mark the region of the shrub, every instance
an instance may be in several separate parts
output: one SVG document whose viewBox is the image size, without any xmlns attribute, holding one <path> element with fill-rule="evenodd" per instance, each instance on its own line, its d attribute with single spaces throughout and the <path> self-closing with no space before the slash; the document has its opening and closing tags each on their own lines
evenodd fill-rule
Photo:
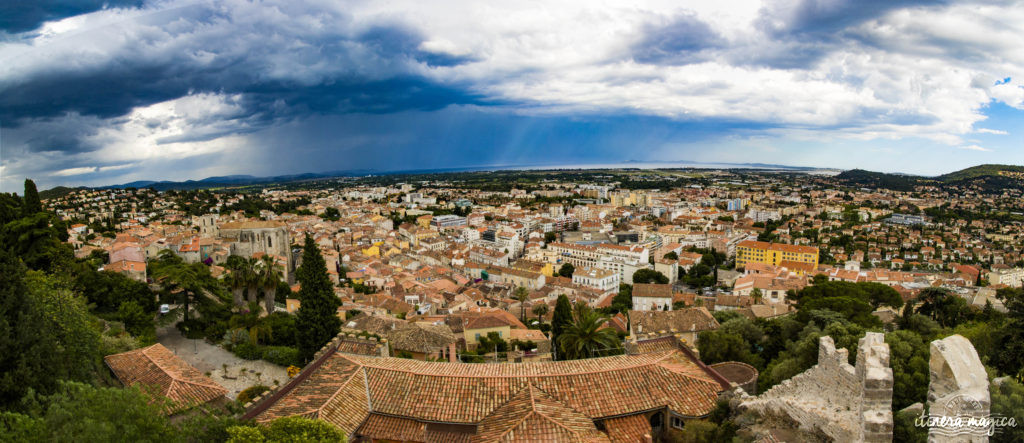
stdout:
<svg viewBox="0 0 1024 443">
<path fill-rule="evenodd" d="M 232 347 L 243 344 L 249 344 L 251 340 L 251 337 L 247 330 L 240 329 L 234 329 L 228 330 L 225 334 L 223 338 L 224 342 L 230 347 Z"/>
<path fill-rule="evenodd" d="M 282 366 L 289 366 L 302 364 L 299 357 L 299 352 L 297 348 L 282 346 L 269 346 L 263 348 L 263 353 L 262 358 L 267 361 Z"/>
<path fill-rule="evenodd" d="M 238 394 L 237 399 L 238 403 L 245 404 L 257 397 L 261 394 L 269 390 L 270 388 L 264 385 L 257 384 L 245 389 Z"/>
<path fill-rule="evenodd" d="M 263 351 L 259 346 L 248 343 L 243 343 L 231 347 L 231 351 L 240 358 L 247 360 L 257 360 L 263 357 Z"/>
<path fill-rule="evenodd" d="M 293 315 L 281 312 L 276 312 L 269 315 L 261 320 L 262 326 L 270 331 L 267 344 L 278 346 L 293 346 L 297 344 L 296 337 L 295 317 Z"/>
<path fill-rule="evenodd" d="M 224 337 L 228 330 L 227 325 L 221 322 L 212 322 L 205 328 L 204 333 L 205 338 L 207 341 L 215 343 L 219 341 Z"/>
</svg>

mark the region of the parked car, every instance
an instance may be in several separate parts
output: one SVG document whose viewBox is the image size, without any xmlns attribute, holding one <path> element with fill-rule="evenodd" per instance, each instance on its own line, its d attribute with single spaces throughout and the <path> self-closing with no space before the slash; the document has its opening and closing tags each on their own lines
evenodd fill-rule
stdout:
<svg viewBox="0 0 1024 443">
<path fill-rule="evenodd" d="M 170 313 L 170 306 L 167 304 L 161 304 L 159 308 L 159 312 L 161 315 Z"/>
</svg>

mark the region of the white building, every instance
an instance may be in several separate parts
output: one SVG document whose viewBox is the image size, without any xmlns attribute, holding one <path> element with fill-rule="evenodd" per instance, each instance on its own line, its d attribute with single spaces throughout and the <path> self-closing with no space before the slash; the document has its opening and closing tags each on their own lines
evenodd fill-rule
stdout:
<svg viewBox="0 0 1024 443">
<path fill-rule="evenodd" d="M 618 290 L 620 279 L 619 273 L 613 271 L 592 267 L 583 267 L 585 268 L 576 269 L 572 277 L 573 283 L 583 286 L 597 289 L 603 292 L 613 292 Z"/>
</svg>

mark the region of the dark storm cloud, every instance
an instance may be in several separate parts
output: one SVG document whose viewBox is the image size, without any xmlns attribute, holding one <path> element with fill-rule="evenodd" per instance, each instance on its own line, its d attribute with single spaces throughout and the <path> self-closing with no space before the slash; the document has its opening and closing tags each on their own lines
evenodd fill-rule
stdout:
<svg viewBox="0 0 1024 443">
<path fill-rule="evenodd" d="M 922 6 L 940 6 L 946 4 L 946 1 L 925 0 L 799 0 L 771 2 L 769 6 L 761 10 L 757 24 L 765 31 L 776 36 L 810 34 L 823 38 L 828 38 L 833 34 L 871 19 L 882 16 L 894 10 Z"/>
<path fill-rule="evenodd" d="M 376 25 L 364 30 L 339 29 L 314 33 L 294 28 L 270 30 L 239 20 L 221 11 L 197 8 L 148 15 L 139 21 L 160 29 L 143 33 L 147 38 L 128 42 L 100 64 L 87 68 L 55 66 L 9 81 L 0 90 L 0 119 L 16 126 L 42 118 L 57 117 L 70 113 L 107 118 L 124 115 L 134 108 L 174 99 L 193 93 L 243 94 L 244 115 L 235 117 L 252 124 L 308 113 L 391 112 L 409 109 L 432 110 L 452 104 L 485 103 L 455 85 L 437 85 L 413 72 L 414 65 L 448 66 L 469 62 L 469 58 L 427 53 L 418 49 L 424 36 L 398 23 Z M 326 21 L 344 25 L 348 18 L 338 15 Z M 229 28 L 208 33 L 211 27 Z"/>
<path fill-rule="evenodd" d="M 673 65 L 694 63 L 706 60 L 710 55 L 707 50 L 722 48 L 725 44 L 725 39 L 707 24 L 694 15 L 684 14 L 675 17 L 666 23 L 650 24 L 645 27 L 642 40 L 633 46 L 632 53 L 633 59 L 638 62 L 652 64 L 668 64 Z"/>
<path fill-rule="evenodd" d="M 741 52 L 732 58 L 734 63 L 762 66 L 779 69 L 808 69 L 813 67 L 826 56 L 834 51 L 846 49 L 850 46 L 843 41 L 861 39 L 850 29 L 867 21 L 881 17 L 895 10 L 917 7 L 944 5 L 946 1 L 922 0 L 798 0 L 772 2 L 761 10 L 754 24 L 767 38 L 752 52 Z"/>
<path fill-rule="evenodd" d="M 5 0 L 0 3 L 0 32 L 12 33 L 19 33 L 34 30 L 47 21 L 57 20 L 103 9 L 123 7 L 138 7 L 142 5 L 142 0 Z"/>
</svg>

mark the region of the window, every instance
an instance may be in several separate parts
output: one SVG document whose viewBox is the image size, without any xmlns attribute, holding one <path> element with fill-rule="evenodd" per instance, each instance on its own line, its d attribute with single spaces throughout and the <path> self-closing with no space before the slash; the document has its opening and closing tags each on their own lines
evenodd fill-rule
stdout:
<svg viewBox="0 0 1024 443">
<path fill-rule="evenodd" d="M 671 416 L 670 421 L 671 426 L 674 428 L 679 429 L 683 429 L 685 425 L 684 421 L 680 418 L 675 416 Z"/>
</svg>

